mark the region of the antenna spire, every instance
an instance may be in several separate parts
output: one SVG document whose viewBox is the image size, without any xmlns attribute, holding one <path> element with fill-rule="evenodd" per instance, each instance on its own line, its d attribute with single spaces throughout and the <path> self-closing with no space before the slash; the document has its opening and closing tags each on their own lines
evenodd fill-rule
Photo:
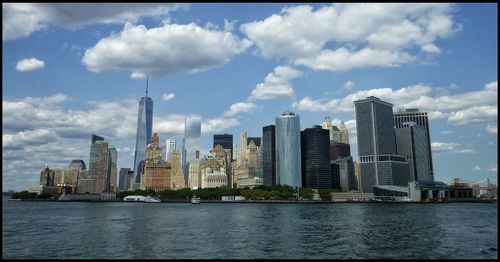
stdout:
<svg viewBox="0 0 500 262">
<path fill-rule="evenodd" d="M 148 96 L 148 79 L 149 75 L 147 75 L 147 79 L 146 88 L 146 99 Z"/>
</svg>

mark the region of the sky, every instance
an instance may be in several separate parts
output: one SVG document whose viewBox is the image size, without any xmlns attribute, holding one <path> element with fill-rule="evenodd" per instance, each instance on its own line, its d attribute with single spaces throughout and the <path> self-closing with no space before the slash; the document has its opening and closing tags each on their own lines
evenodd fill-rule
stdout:
<svg viewBox="0 0 500 262">
<path fill-rule="evenodd" d="M 371 95 L 394 104 L 394 111 L 403 108 L 418 108 L 429 113 L 435 179 L 446 183 L 457 177 L 470 182 L 478 182 L 486 178 L 497 183 L 497 108 L 498 34 L 497 4 L 359 4 L 216 3 L 196 4 L 115 4 L 3 3 L 2 80 L 2 178 L 3 190 L 24 190 L 39 184 L 40 171 L 48 164 L 50 168 L 66 168 L 72 159 L 83 159 L 88 166 L 91 134 L 102 136 L 118 149 L 118 167 L 132 167 L 139 99 L 145 94 L 146 78 L 149 74 L 149 95 L 154 101 L 153 132 L 157 132 L 163 145 L 167 139 L 175 138 L 180 146 L 184 128 L 184 116 L 202 119 L 201 153 L 207 154 L 212 146 L 214 133 L 233 134 L 234 145 L 239 146 L 240 132 L 247 132 L 248 136 L 262 136 L 262 126 L 274 124 L 276 117 L 288 109 L 300 115 L 301 130 L 320 124 L 327 115 L 338 125 L 342 120 L 347 124 L 353 158 L 358 160 L 354 101 Z"/>
</svg>

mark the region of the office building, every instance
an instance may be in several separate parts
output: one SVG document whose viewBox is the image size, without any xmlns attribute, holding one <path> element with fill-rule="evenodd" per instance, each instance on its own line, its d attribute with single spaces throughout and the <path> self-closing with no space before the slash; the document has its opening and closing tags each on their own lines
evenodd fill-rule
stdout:
<svg viewBox="0 0 500 262">
<path fill-rule="evenodd" d="M 80 159 L 76 159 L 71 161 L 68 167 L 68 169 L 72 169 L 83 170 L 81 171 L 86 170 L 86 166 L 84 161 Z"/>
<path fill-rule="evenodd" d="M 182 169 L 181 155 L 178 151 L 174 151 L 170 153 L 170 154 L 168 162 L 171 166 L 171 183 L 170 188 L 173 190 L 177 190 L 185 187 L 186 184 L 184 179 L 185 179 L 183 168 Z"/>
<path fill-rule="evenodd" d="M 261 137 L 247 137 L 247 145 L 249 145 L 252 140 L 256 146 L 256 147 L 260 148 L 261 144 Z"/>
<path fill-rule="evenodd" d="M 160 192 L 165 190 L 170 189 L 171 181 L 171 165 L 167 161 L 163 160 L 162 155 L 162 151 L 157 133 L 153 133 L 152 140 L 150 144 L 148 144 L 146 152 L 146 158 L 143 173 L 141 180 L 141 190 L 148 190 L 152 189 L 156 192 Z"/>
<path fill-rule="evenodd" d="M 213 148 L 215 148 L 217 144 L 223 147 L 221 148 L 228 149 L 232 152 L 230 153 L 233 154 L 233 135 L 231 134 L 214 134 L 213 137 Z"/>
<path fill-rule="evenodd" d="M 410 181 L 420 180 L 427 181 L 432 181 L 430 174 L 430 168 L 428 146 L 425 126 L 417 126 L 415 122 L 404 122 L 400 128 L 396 128 L 396 141 L 398 154 L 406 157 L 409 164 L 409 171 Z"/>
<path fill-rule="evenodd" d="M 187 182 L 189 178 L 189 163 L 197 158 L 196 153 L 200 151 L 201 123 L 201 119 L 197 117 L 185 117 L 185 129 L 183 141 L 183 146 L 181 154 L 182 154 L 182 168 L 184 175 L 185 186 L 187 186 Z"/>
<path fill-rule="evenodd" d="M 109 150 L 109 156 L 108 171 L 109 181 L 108 183 L 106 192 L 115 192 L 118 190 L 117 183 L 117 171 L 118 173 L 117 165 L 117 152 L 115 147 L 110 145 Z"/>
<path fill-rule="evenodd" d="M 150 143 L 152 134 L 153 118 L 153 101 L 148 95 L 148 80 L 147 78 L 146 91 L 146 95 L 140 99 L 139 103 L 138 112 L 137 128 L 136 133 L 136 140 L 134 162 L 134 167 L 135 183 L 134 188 L 138 188 L 142 174 L 143 167 L 146 154 L 146 150 L 148 143 Z"/>
<path fill-rule="evenodd" d="M 395 185 L 406 186 L 409 181 L 409 176 L 408 163 L 405 157 L 396 155 L 396 142 L 392 109 L 393 105 L 378 98 L 372 96 L 361 100 L 354 101 L 356 114 L 357 132 L 360 175 L 361 192 L 372 193 L 374 186 L 383 185 Z"/>
<path fill-rule="evenodd" d="M 341 188 L 343 192 L 349 192 L 357 189 L 356 181 L 354 173 L 354 164 L 353 160 L 351 156 L 347 156 L 349 157 L 340 157 L 333 162 L 339 166 L 339 176 L 340 188 Z"/>
<path fill-rule="evenodd" d="M 405 122 L 414 122 L 417 126 L 421 126 L 425 128 L 426 141 L 427 145 L 428 158 L 429 168 L 429 173 L 430 179 L 428 180 L 434 181 L 434 177 L 432 156 L 432 152 L 430 134 L 429 129 L 428 112 L 422 112 L 415 108 L 411 109 L 406 109 L 405 111 L 401 110 L 393 114 L 394 120 L 394 124 L 396 128 L 401 128 Z"/>
<path fill-rule="evenodd" d="M 288 185 L 294 187 L 301 187 L 301 160 L 300 137 L 300 120 L 299 116 L 292 112 L 288 111 L 276 118 L 276 144 L 277 176 L 278 184 L 283 185 Z"/>
<path fill-rule="evenodd" d="M 302 187 L 318 189 L 325 189 L 332 188 L 332 171 L 330 163 L 330 148 L 329 131 L 317 125 L 312 128 L 307 128 L 300 132 L 301 153 L 302 181 Z"/>
<path fill-rule="evenodd" d="M 168 161 L 169 154 L 174 151 L 177 150 L 176 145 L 176 139 L 167 139 L 166 142 L 166 146 L 164 152 L 164 160 Z"/>
<path fill-rule="evenodd" d="M 120 168 L 119 174 L 118 187 L 120 191 L 124 191 L 128 190 L 130 181 L 129 173 L 131 170 L 131 168 Z M 128 178 L 128 182 L 127 180 Z"/>
<path fill-rule="evenodd" d="M 94 193 L 98 193 L 108 191 L 110 190 L 109 186 L 110 180 L 110 168 L 111 162 L 109 150 L 108 146 L 108 142 L 104 141 L 104 138 L 93 134 L 91 138 L 91 145 L 89 167 L 89 171 L 90 179 L 94 179 L 95 182 Z"/>
<path fill-rule="evenodd" d="M 330 156 L 332 161 L 335 161 L 337 158 L 342 157 L 347 157 L 351 155 L 350 150 L 350 146 L 351 145 L 340 142 L 334 141 L 330 141 Z"/>
<path fill-rule="evenodd" d="M 344 122 L 342 121 L 341 120 L 340 131 L 340 142 L 345 144 L 349 144 L 349 139 L 348 130 Z"/>
<path fill-rule="evenodd" d="M 275 129 L 275 125 L 264 126 L 263 129 L 262 144 L 261 148 L 262 156 L 263 181 L 264 186 L 268 188 L 272 187 L 273 185 L 277 184 L 276 169 L 276 144 Z"/>
</svg>

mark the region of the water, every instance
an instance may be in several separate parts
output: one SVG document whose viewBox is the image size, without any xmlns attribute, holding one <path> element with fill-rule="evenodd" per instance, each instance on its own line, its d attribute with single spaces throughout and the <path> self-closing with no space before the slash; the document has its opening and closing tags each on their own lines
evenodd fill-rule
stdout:
<svg viewBox="0 0 500 262">
<path fill-rule="evenodd" d="M 497 258 L 497 204 L 483 203 L 416 204 L 350 203 L 318 204 L 203 203 L 199 205 L 184 203 L 164 203 L 158 204 L 113 202 L 107 203 L 75 202 L 28 202 L 8 201 L 3 197 L 3 247 L 2 254 L 4 258 L 186 258 L 194 259 L 221 258 L 430 258 Z"/>
</svg>

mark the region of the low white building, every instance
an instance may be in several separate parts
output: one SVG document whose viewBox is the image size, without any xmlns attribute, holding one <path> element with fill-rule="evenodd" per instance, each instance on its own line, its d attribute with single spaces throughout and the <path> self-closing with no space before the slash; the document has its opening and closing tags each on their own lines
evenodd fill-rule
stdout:
<svg viewBox="0 0 500 262">
<path fill-rule="evenodd" d="M 201 188 L 214 188 L 218 187 L 227 186 L 227 177 L 226 173 L 225 168 L 221 168 L 219 171 L 215 171 L 210 168 L 211 167 L 206 167 L 201 170 L 202 182 Z"/>
</svg>

